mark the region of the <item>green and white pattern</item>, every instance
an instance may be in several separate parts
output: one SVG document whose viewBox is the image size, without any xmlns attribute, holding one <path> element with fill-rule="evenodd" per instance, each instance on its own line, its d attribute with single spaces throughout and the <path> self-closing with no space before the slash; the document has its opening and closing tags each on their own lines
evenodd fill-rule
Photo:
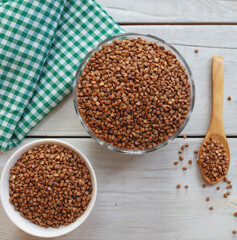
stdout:
<svg viewBox="0 0 237 240">
<path fill-rule="evenodd" d="M 80 63 L 87 53 L 96 45 L 103 40 L 107 38 L 123 31 L 103 9 L 92 0 L 12 0 L 0 4 L 0 150 L 5 152 L 6 150 L 19 144 L 30 130 L 52 110 L 71 90 L 74 77 L 77 69 Z"/>
</svg>

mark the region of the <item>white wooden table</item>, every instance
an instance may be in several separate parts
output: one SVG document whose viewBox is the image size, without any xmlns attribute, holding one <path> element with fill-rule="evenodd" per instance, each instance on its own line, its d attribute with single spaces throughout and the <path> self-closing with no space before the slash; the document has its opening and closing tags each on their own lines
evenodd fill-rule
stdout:
<svg viewBox="0 0 237 240">
<path fill-rule="evenodd" d="M 237 218 L 233 218 L 233 212 L 237 211 L 237 105 L 237 1 L 205 0 L 169 0 L 129 0 L 125 1 L 117 0 L 97 0 L 122 26 L 127 32 L 149 33 L 164 39 L 173 44 L 181 53 L 190 65 L 193 72 L 196 86 L 196 101 L 194 111 L 190 121 L 182 134 L 189 137 L 185 140 L 181 137 L 177 138 L 173 143 L 158 151 L 140 156 L 131 156 L 119 154 L 105 149 L 91 139 L 80 124 L 75 114 L 71 94 L 38 125 L 27 137 L 20 146 L 38 138 L 60 138 L 72 144 L 81 150 L 89 159 L 93 165 L 98 179 L 98 198 L 93 212 L 84 224 L 73 232 L 58 239 L 77 240 L 115 240 L 125 239 L 131 240 L 156 239 L 160 240 L 179 239 L 186 240 L 237 239 L 232 233 L 232 229 L 237 229 Z M 220 182 L 221 190 L 217 192 L 215 187 L 202 188 L 202 181 L 193 151 L 199 148 L 209 124 L 211 105 L 211 59 L 215 54 L 225 58 L 224 120 L 225 128 L 231 151 L 231 167 L 228 175 L 231 179 L 233 184 L 232 194 L 227 200 L 222 197 L 226 184 Z M 1 207 L 0 212 L 0 240 L 21 240 L 38 239 L 24 233 L 12 224 Z M 178 159 L 178 150 L 185 141 L 191 145 L 184 154 L 185 161 L 192 159 L 194 163 L 185 172 L 181 170 L 184 163 L 174 166 L 173 162 Z M 2 170 L 8 158 L 19 148 L 15 148 L 0 156 L 0 170 Z M 183 186 L 180 190 L 175 189 L 178 182 Z M 212 199 L 209 203 L 205 201 L 207 195 Z M 183 188 L 185 184 L 189 184 L 189 190 Z M 213 211 L 208 210 L 209 206 L 215 206 Z M 232 102 L 227 101 L 228 96 L 232 96 Z M 199 53 L 195 54 L 194 49 L 199 49 Z"/>
</svg>

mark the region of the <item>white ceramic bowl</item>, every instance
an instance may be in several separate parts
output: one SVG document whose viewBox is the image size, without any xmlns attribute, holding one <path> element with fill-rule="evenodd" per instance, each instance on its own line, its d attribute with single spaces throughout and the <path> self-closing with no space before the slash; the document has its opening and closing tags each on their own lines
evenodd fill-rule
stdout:
<svg viewBox="0 0 237 240">
<path fill-rule="evenodd" d="M 84 222 L 91 212 L 95 203 L 97 192 L 97 185 L 96 176 L 94 171 L 88 159 L 77 149 L 71 145 L 63 141 L 54 139 L 45 139 L 43 140 L 37 140 L 27 144 L 22 147 L 13 154 L 6 164 L 3 170 L 1 178 L 1 201 L 4 209 L 6 213 L 12 222 L 18 227 L 25 232 L 34 236 L 47 238 L 52 237 L 56 237 L 67 234 L 75 229 L 79 226 Z M 92 198 L 89 203 L 87 209 L 82 216 L 79 217 L 75 222 L 71 223 L 67 226 L 61 226 L 58 228 L 44 228 L 32 223 L 28 220 L 21 216 L 19 212 L 14 210 L 13 205 L 9 201 L 9 179 L 10 169 L 21 156 L 23 153 L 40 144 L 57 144 L 65 147 L 74 151 L 80 155 L 85 162 L 86 165 L 90 172 L 93 189 Z"/>
</svg>

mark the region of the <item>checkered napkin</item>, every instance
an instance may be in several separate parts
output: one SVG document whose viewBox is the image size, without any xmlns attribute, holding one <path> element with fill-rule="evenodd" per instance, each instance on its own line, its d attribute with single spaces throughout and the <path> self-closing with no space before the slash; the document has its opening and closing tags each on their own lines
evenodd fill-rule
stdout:
<svg viewBox="0 0 237 240">
<path fill-rule="evenodd" d="M 97 3 L 92 0 L 7 0 L 0 2 L 0 150 L 4 152 L 9 149 L 19 144 L 30 130 L 46 116 L 48 112 L 54 108 L 71 90 L 74 77 L 77 69 L 81 61 L 90 50 L 101 41 L 111 36 L 123 31 L 113 20 Z"/>
</svg>

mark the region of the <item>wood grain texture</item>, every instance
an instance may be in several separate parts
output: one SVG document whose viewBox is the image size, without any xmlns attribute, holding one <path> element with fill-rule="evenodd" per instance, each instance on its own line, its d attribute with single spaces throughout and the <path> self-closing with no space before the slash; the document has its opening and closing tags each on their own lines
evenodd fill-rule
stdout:
<svg viewBox="0 0 237 240">
<path fill-rule="evenodd" d="M 186 23 L 184 22 L 193 23 L 204 23 L 221 22 L 225 23 L 230 22 L 237 22 L 237 17 L 236 13 L 237 9 L 237 1 L 233 0 L 191 0 L 168 0 L 131 0 L 127 1 L 115 0 L 97 0 L 113 18 L 120 23 L 134 23 L 139 22 L 143 23 L 147 22 L 160 23 Z"/>
<path fill-rule="evenodd" d="M 237 26 L 122 26 L 128 32 L 134 32 L 150 34 L 154 35 L 166 40 L 174 45 L 180 52 L 188 62 L 193 72 L 196 88 L 196 100 L 194 110 L 191 119 L 182 134 L 193 136 L 204 136 L 208 128 L 211 115 L 211 64 L 212 56 L 220 56 L 224 57 L 225 63 L 225 74 L 224 95 L 223 110 L 225 131 L 228 136 L 237 136 L 237 126 L 236 122 L 237 116 L 237 94 L 236 74 L 237 58 L 237 43 L 236 39 L 237 33 Z M 69 96 L 30 132 L 28 136 L 89 136 L 81 125 L 76 115 L 71 96 Z M 232 96 L 232 101 L 227 101 L 228 96 Z M 199 49 L 199 54 L 194 52 L 195 49 Z"/>
<path fill-rule="evenodd" d="M 212 108 L 211 123 L 209 127 L 209 131 L 211 127 L 212 128 L 211 132 L 213 133 L 217 133 L 225 136 L 224 128 L 223 123 L 223 100 L 224 80 L 224 60 L 222 57 L 218 56 L 214 56 L 212 59 Z"/>
<path fill-rule="evenodd" d="M 232 215 L 237 209 L 237 190 L 235 186 L 237 182 L 237 163 L 234 159 L 237 155 L 237 139 L 229 139 L 232 159 L 230 171 L 227 176 L 232 180 L 233 187 L 231 196 L 226 200 L 222 196 L 226 191 L 226 184 L 219 183 L 220 191 L 216 191 L 216 186 L 208 186 L 204 190 L 201 186 L 203 182 L 196 161 L 197 155 L 192 154 L 194 149 L 199 149 L 202 139 L 177 139 L 169 145 L 160 150 L 140 156 L 130 156 L 104 149 L 92 139 L 64 139 L 82 151 L 91 162 L 96 172 L 98 183 L 98 198 L 92 213 L 83 225 L 70 234 L 56 239 L 73 240 L 118 240 L 125 239 L 134 240 L 153 239 L 162 240 L 166 239 L 199 240 L 221 240 L 232 239 L 232 230 L 236 229 L 237 219 Z M 31 240 L 38 239 L 24 233 L 12 224 L 1 207 L 0 212 L 0 240 Z M 183 155 L 185 160 L 175 167 L 172 163 L 178 159 L 178 150 L 187 141 L 191 146 L 185 149 Z M 7 160 L 17 148 L 0 155 L 0 166 L 1 172 Z M 194 160 L 192 166 L 187 163 L 188 159 Z M 181 170 L 184 165 L 189 166 L 187 171 Z M 28 143 L 31 139 L 25 139 L 21 145 Z M 189 190 L 183 188 L 185 184 L 189 184 Z M 181 184 L 181 189 L 176 189 L 176 184 Z M 209 211 L 209 206 L 214 206 L 214 211 Z M 209 203 L 205 201 L 207 196 L 211 199 Z"/>
</svg>

